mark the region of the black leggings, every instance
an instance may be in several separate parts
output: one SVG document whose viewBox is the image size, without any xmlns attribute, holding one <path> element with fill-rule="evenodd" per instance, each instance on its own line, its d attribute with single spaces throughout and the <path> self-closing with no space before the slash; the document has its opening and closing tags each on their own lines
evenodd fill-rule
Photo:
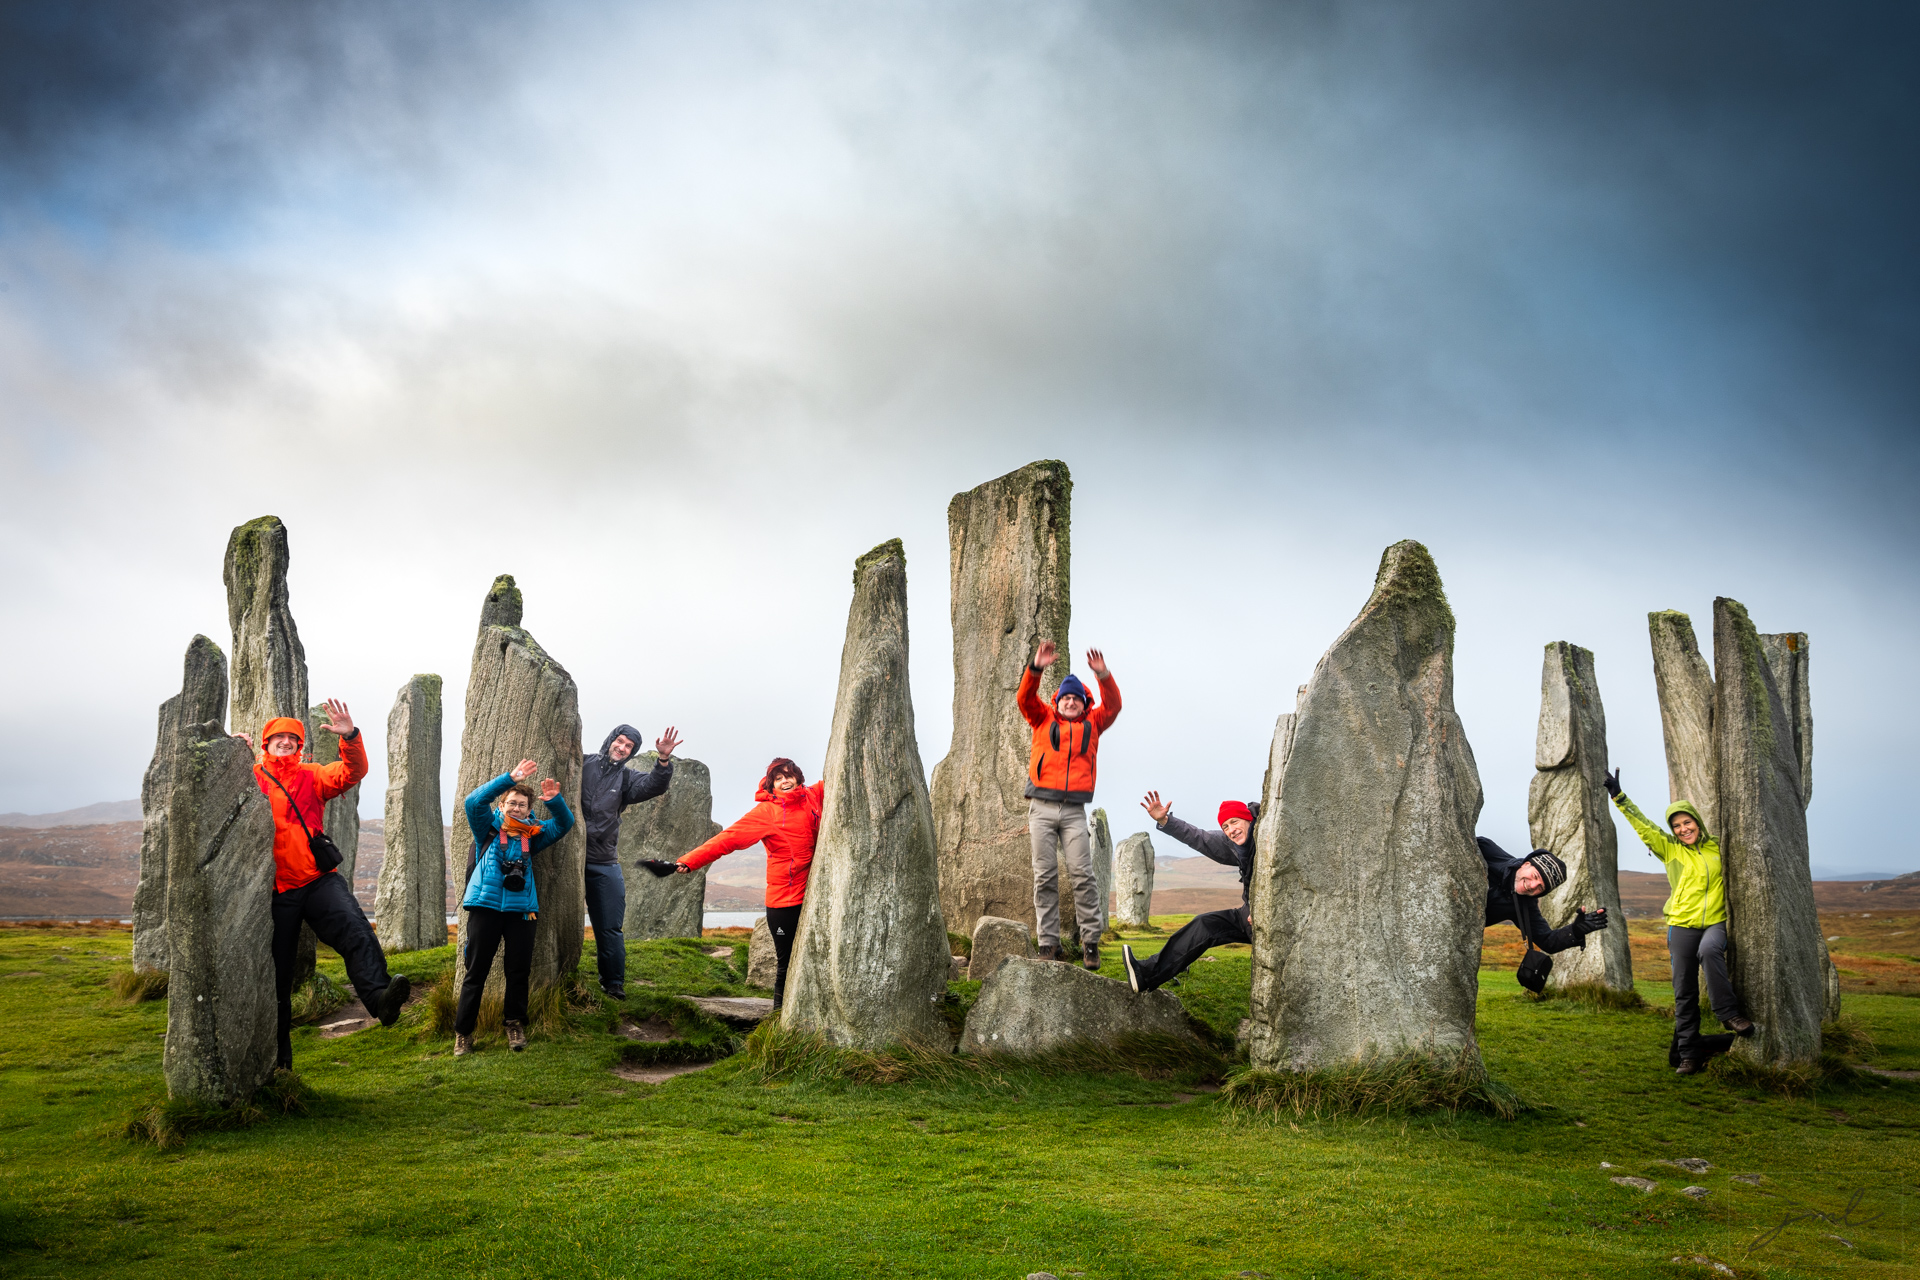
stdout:
<svg viewBox="0 0 1920 1280">
<path fill-rule="evenodd" d="M 774 997 L 776 1004 L 783 1001 L 785 984 L 802 905 L 766 908 L 766 920 L 776 952 L 776 977 L 774 987 Z"/>
<path fill-rule="evenodd" d="M 1219 910 L 1198 915 L 1174 934 L 1155 956 L 1136 960 L 1143 988 L 1155 989 L 1182 973 L 1212 947 L 1252 941 L 1246 907 Z"/>
<path fill-rule="evenodd" d="M 383 953 L 372 928 L 342 875 L 335 872 L 326 872 L 302 887 L 274 894 L 271 905 L 272 941 L 277 1007 L 277 1065 L 291 1068 L 291 1001 L 301 924 L 310 925 L 320 941 L 341 955 L 356 994 L 369 1011 L 377 1017 L 379 1000 L 390 980 Z"/>
<path fill-rule="evenodd" d="M 467 966 L 459 997 L 454 1025 L 457 1035 L 471 1035 L 477 1023 L 480 1000 L 500 944 L 505 941 L 505 981 L 504 1022 L 524 1024 L 527 1016 L 528 990 L 536 923 L 521 912 L 507 913 L 481 907 L 469 907 L 463 941 Z"/>
</svg>

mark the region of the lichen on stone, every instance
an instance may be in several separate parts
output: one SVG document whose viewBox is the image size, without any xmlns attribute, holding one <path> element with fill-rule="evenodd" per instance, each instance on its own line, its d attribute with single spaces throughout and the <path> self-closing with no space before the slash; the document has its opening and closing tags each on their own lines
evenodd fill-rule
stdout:
<svg viewBox="0 0 1920 1280">
<path fill-rule="evenodd" d="M 853 573 L 853 581 L 857 585 L 862 572 L 870 566 L 888 559 L 897 559 L 904 570 L 906 560 L 902 540 L 894 538 L 875 547 L 857 559 Z"/>
</svg>

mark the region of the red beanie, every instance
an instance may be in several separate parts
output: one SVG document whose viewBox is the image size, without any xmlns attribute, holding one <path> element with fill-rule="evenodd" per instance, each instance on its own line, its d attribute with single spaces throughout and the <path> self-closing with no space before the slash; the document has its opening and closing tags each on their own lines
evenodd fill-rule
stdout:
<svg viewBox="0 0 1920 1280">
<path fill-rule="evenodd" d="M 1219 806 L 1217 821 L 1222 827 L 1228 819 L 1238 818 L 1251 824 L 1253 820 L 1253 814 L 1249 807 L 1243 802 L 1230 800 L 1224 802 Z"/>
</svg>

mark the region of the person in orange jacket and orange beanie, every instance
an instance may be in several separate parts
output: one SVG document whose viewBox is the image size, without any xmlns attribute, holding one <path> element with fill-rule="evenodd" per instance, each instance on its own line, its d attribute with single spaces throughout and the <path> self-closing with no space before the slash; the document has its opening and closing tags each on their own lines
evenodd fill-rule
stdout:
<svg viewBox="0 0 1920 1280">
<path fill-rule="evenodd" d="M 746 815 L 680 858 L 674 870 L 688 873 L 733 852 L 761 842 L 767 853 L 766 919 L 776 952 L 775 1009 L 781 1008 L 788 968 L 815 849 L 824 800 L 824 782 L 806 786 L 803 772 L 793 760 L 782 757 L 771 761 L 756 793 L 756 804 Z"/>
<path fill-rule="evenodd" d="M 1098 942 L 1104 915 L 1092 866 L 1086 807 L 1093 797 L 1100 739 L 1121 712 L 1121 696 L 1099 649 L 1088 649 L 1086 658 L 1101 690 L 1101 702 L 1090 710 L 1086 687 L 1071 673 L 1061 681 L 1050 707 L 1037 696 L 1042 673 L 1058 656 L 1053 641 L 1042 641 L 1015 694 L 1019 710 L 1033 731 L 1026 794 L 1029 799 L 1029 828 L 1034 874 L 1034 902 L 1040 957 L 1061 960 L 1059 902 L 1059 858 L 1063 852 L 1071 880 L 1086 969 L 1098 969 Z"/>
<path fill-rule="evenodd" d="M 291 1069 L 291 996 L 301 924 L 311 925 L 318 939 L 341 955 L 356 993 L 369 1012 L 391 1027 L 411 990 L 405 975 L 390 979 L 382 950 L 370 924 L 345 879 L 330 867 L 320 868 L 309 842 L 310 833 L 321 833 L 326 803 L 366 777 L 369 756 L 344 702 L 327 700 L 328 723 L 320 728 L 340 736 L 340 760 L 323 766 L 301 761 L 306 728 L 299 718 L 272 718 L 262 727 L 263 750 L 255 770 L 256 782 L 269 801 L 274 819 L 275 892 L 271 908 L 278 1021 L 277 1066 Z M 247 734 L 236 736 L 252 745 Z"/>
</svg>

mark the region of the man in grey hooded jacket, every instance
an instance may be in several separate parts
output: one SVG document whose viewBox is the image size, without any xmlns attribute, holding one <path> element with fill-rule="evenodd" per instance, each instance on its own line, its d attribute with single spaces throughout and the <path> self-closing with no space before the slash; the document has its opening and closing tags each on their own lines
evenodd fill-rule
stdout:
<svg viewBox="0 0 1920 1280">
<path fill-rule="evenodd" d="M 638 729 L 620 723 L 608 735 L 599 753 L 585 757 L 579 801 L 586 832 L 585 894 L 589 920 L 595 936 L 597 967 L 601 988 L 612 998 L 623 1000 L 626 959 L 624 941 L 625 879 L 617 857 L 621 812 L 627 806 L 651 799 L 667 791 L 672 775 L 671 754 L 681 741 L 670 725 L 654 745 L 658 756 L 652 770 L 642 773 L 625 767 L 643 739 Z"/>
</svg>

